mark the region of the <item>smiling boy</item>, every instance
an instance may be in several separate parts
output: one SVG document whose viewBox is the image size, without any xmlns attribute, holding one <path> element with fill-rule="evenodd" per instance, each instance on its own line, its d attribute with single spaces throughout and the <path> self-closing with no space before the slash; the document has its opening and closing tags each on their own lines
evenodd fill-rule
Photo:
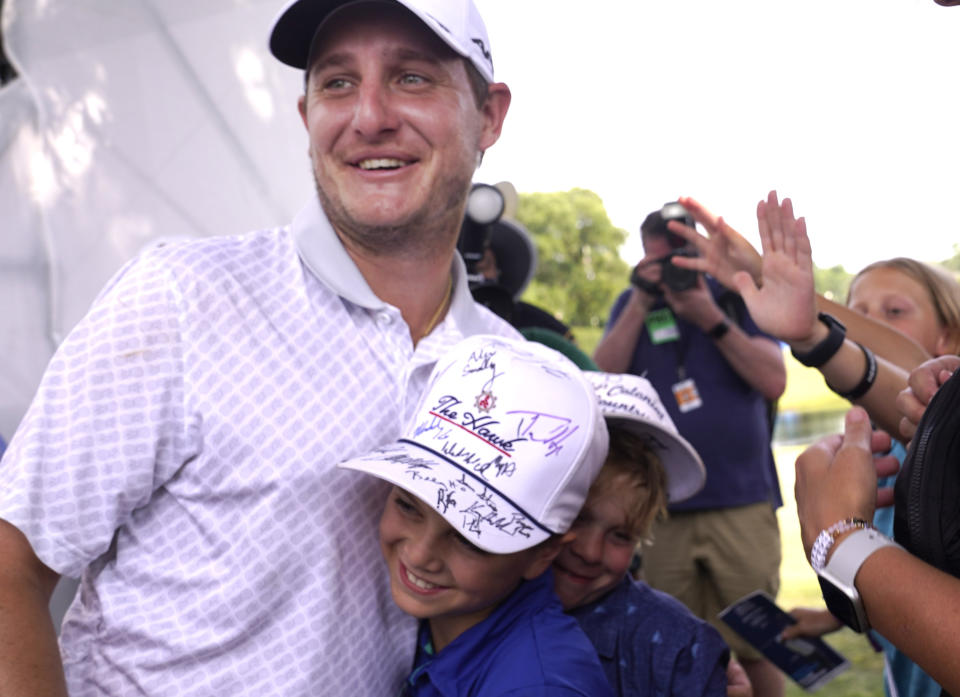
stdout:
<svg viewBox="0 0 960 697">
<path fill-rule="evenodd" d="M 665 512 L 667 500 L 678 501 L 692 496 L 702 487 L 706 477 L 704 466 L 694 450 L 678 433 L 650 382 L 636 375 L 586 372 L 594 386 L 609 432 L 609 454 L 571 530 L 575 538 L 565 543 L 553 566 L 556 591 L 566 611 L 577 620 L 595 647 L 608 680 L 617 695 L 670 695 L 723 697 L 727 692 L 728 648 L 717 631 L 670 596 L 632 579 L 627 572 L 634 552 L 641 539 L 648 536 L 654 520 Z"/>
<path fill-rule="evenodd" d="M 382 513 L 379 531 L 393 598 L 400 609 L 421 620 L 416 658 L 403 694 L 421 697 L 444 695 L 612 695 L 594 651 L 574 619 L 565 615 L 554 593 L 550 567 L 606 455 L 607 433 L 592 389 L 581 371 L 561 354 L 540 344 L 489 336 L 466 338 L 438 362 L 406 437 L 340 466 L 378 476 L 394 485 Z"/>
</svg>

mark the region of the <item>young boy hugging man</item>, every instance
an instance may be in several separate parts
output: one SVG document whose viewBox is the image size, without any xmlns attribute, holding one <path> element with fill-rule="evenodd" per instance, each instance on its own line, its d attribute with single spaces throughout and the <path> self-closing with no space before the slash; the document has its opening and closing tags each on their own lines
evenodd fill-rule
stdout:
<svg viewBox="0 0 960 697">
<path fill-rule="evenodd" d="M 574 539 L 566 543 L 553 565 L 557 593 L 569 614 L 576 618 L 596 649 L 608 679 L 617 695 L 725 696 L 729 650 L 718 632 L 672 597 L 631 578 L 627 571 L 635 549 L 658 515 L 666 515 L 667 496 L 671 502 L 687 499 L 701 489 L 707 476 L 701 460 L 692 447 L 679 434 L 651 384 L 634 374 L 585 373 L 594 385 L 609 432 L 609 454 L 572 529 Z"/>
<path fill-rule="evenodd" d="M 406 437 L 339 466 L 378 476 L 393 484 L 380 521 L 381 548 L 387 564 L 393 599 L 401 609 L 421 620 L 414 666 L 402 694 L 420 697 L 447 695 L 493 697 L 501 695 L 613 697 L 594 649 L 573 618 L 565 615 L 553 589 L 551 566 L 607 454 L 607 433 L 593 388 L 580 370 L 563 355 L 538 343 L 480 335 L 462 341 L 436 364 Z"/>
</svg>

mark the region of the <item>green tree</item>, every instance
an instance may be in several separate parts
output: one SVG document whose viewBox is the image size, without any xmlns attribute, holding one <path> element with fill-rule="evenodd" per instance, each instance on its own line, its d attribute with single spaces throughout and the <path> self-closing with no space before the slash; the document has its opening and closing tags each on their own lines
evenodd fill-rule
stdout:
<svg viewBox="0 0 960 697">
<path fill-rule="evenodd" d="M 836 302 L 845 304 L 848 288 L 853 276 L 840 265 L 822 269 L 814 265 L 814 284 L 817 292 Z"/>
<path fill-rule="evenodd" d="M 576 188 L 566 192 L 519 194 L 516 217 L 531 234 L 538 252 L 538 267 L 534 278 L 523 296 L 525 300 L 551 312 L 562 321 L 573 326 L 601 326 L 617 293 L 626 287 L 630 266 L 619 257 L 618 251 L 628 234 L 611 223 L 599 196 L 592 191 Z"/>
<path fill-rule="evenodd" d="M 953 245 L 954 254 L 953 257 L 942 262 L 941 265 L 945 268 L 955 272 L 960 272 L 960 245 Z"/>
</svg>

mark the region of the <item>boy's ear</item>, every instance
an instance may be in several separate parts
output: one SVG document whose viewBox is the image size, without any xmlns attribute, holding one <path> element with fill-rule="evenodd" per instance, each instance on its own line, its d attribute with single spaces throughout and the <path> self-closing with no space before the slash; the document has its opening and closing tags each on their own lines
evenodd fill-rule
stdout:
<svg viewBox="0 0 960 697">
<path fill-rule="evenodd" d="M 523 576 L 524 580 L 531 580 L 539 576 L 546 571 L 560 552 L 564 544 L 572 540 L 575 536 L 571 531 L 563 535 L 554 535 L 542 543 L 538 545 L 532 550 L 533 554 Z"/>
</svg>

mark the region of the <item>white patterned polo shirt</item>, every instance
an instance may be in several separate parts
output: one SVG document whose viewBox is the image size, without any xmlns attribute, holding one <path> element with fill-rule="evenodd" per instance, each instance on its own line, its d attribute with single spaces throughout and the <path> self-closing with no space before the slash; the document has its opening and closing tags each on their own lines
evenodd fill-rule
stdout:
<svg viewBox="0 0 960 697">
<path fill-rule="evenodd" d="M 0 515 L 25 533 L 41 560 L 61 574 L 82 577 L 79 593 L 64 621 L 60 641 L 69 690 L 73 697 L 100 695 L 308 696 L 381 697 L 396 694 L 413 661 L 416 623 L 394 607 L 378 543 L 377 522 L 387 493 L 383 482 L 334 465 L 399 436 L 438 356 L 467 334 L 484 333 L 518 336 L 511 327 L 472 301 L 458 256 L 453 304 L 444 321 L 414 349 L 400 311 L 375 298 L 314 200 L 286 228 L 233 237 L 210 238 L 154 248 L 127 265 L 114 277 L 53 358 L 35 398 L 0 465 Z"/>
</svg>

